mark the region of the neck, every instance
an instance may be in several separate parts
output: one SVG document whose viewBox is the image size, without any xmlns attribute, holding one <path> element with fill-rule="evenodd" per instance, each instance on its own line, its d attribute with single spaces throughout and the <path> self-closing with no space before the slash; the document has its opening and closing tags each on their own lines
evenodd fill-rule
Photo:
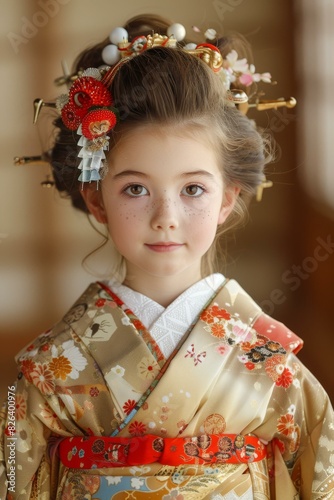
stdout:
<svg viewBox="0 0 334 500">
<path fill-rule="evenodd" d="M 150 298 L 161 305 L 166 308 L 180 295 L 187 289 L 201 279 L 200 272 L 181 273 L 182 275 L 176 275 L 162 277 L 158 276 L 142 276 L 138 271 L 135 275 L 128 272 L 123 284 L 136 291 Z"/>
</svg>

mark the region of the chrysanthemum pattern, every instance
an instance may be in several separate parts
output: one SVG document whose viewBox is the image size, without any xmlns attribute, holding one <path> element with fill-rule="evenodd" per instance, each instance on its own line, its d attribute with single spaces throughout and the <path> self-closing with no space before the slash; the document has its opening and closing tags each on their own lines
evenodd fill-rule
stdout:
<svg viewBox="0 0 334 500">
<path fill-rule="evenodd" d="M 204 329 L 220 341 L 216 348 L 217 351 L 223 355 L 226 353 L 225 345 L 229 347 L 238 346 L 241 352 L 238 358 L 244 365 L 247 370 L 251 371 L 255 369 L 265 369 L 266 374 L 275 382 L 276 386 L 286 389 L 294 382 L 294 375 L 292 371 L 285 366 L 287 359 L 287 352 L 280 343 L 262 335 L 257 335 L 255 330 L 249 327 L 238 318 L 232 315 L 225 309 L 219 308 L 217 304 L 213 304 L 207 308 L 201 313 L 200 318 L 205 324 Z"/>
<path fill-rule="evenodd" d="M 15 411 L 16 409 L 15 416 L 16 420 L 21 420 L 25 418 L 27 409 L 26 394 L 17 393 L 16 395 L 15 406 Z"/>
</svg>

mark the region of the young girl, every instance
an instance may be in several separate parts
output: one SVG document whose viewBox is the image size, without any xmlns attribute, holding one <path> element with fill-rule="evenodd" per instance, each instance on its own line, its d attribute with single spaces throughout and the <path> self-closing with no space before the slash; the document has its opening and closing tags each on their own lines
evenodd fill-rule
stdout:
<svg viewBox="0 0 334 500">
<path fill-rule="evenodd" d="M 156 18 L 133 20 L 126 26 L 131 43 L 122 42 L 125 33 L 116 29 L 117 36 L 81 54 L 75 70 L 91 68 L 74 81 L 67 95 L 56 100 L 61 116 L 56 122 L 59 132 L 51 157 L 57 189 L 68 192 L 75 206 L 91 214 L 106 227 L 122 261 L 115 278 L 92 284 L 54 328 L 41 335 L 17 356 L 20 373 L 14 390 L 15 406 L 10 400 L 3 414 L 0 497 L 10 499 L 204 499 L 307 499 L 334 498 L 334 418 L 328 397 L 317 381 L 295 357 L 303 342 L 283 325 L 264 314 L 238 283 L 212 271 L 213 256 L 217 235 L 232 225 L 263 180 L 266 144 L 250 120 L 238 110 L 233 101 L 244 100 L 244 94 L 227 92 L 229 72 L 220 70 L 222 62 L 220 52 L 210 44 L 185 50 L 168 37 L 136 38 L 137 34 L 150 33 L 152 26 L 162 34 L 167 26 Z M 112 58 L 120 48 L 126 56 L 116 63 Z M 111 68 L 95 69 L 107 62 Z M 223 48 L 229 55 L 231 47 L 225 44 Z"/>
</svg>

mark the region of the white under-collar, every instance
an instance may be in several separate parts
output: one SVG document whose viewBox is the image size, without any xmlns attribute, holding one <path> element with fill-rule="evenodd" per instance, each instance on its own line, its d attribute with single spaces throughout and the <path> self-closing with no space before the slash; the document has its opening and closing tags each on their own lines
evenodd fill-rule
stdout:
<svg viewBox="0 0 334 500">
<path fill-rule="evenodd" d="M 197 318 L 203 308 L 218 289 L 225 282 L 225 277 L 221 274 L 215 273 L 199 281 L 187 289 L 166 308 L 156 302 L 148 297 L 124 285 L 113 279 L 106 283 L 111 289 L 128 307 L 140 320 L 150 332 L 152 336 L 158 344 L 160 349 L 166 358 L 170 355 L 190 326 Z"/>
</svg>

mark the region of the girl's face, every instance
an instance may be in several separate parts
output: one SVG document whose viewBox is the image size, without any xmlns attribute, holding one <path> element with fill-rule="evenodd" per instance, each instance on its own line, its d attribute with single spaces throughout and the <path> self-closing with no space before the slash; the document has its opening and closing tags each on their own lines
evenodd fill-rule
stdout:
<svg viewBox="0 0 334 500">
<path fill-rule="evenodd" d="M 88 207 L 98 221 L 107 223 L 110 235 L 114 244 L 126 261 L 127 277 L 147 279 L 154 277 L 171 277 L 188 282 L 190 275 L 196 282 L 201 276 L 201 259 L 213 242 L 218 224 L 222 224 L 232 210 L 237 193 L 236 189 L 224 193 L 223 179 L 218 167 L 215 154 L 208 145 L 188 135 L 178 135 L 170 129 L 165 133 L 156 133 L 154 126 L 139 128 L 124 138 L 112 152 L 109 159 L 109 171 L 102 183 L 101 191 L 90 189 L 84 190 L 84 197 Z"/>
</svg>

